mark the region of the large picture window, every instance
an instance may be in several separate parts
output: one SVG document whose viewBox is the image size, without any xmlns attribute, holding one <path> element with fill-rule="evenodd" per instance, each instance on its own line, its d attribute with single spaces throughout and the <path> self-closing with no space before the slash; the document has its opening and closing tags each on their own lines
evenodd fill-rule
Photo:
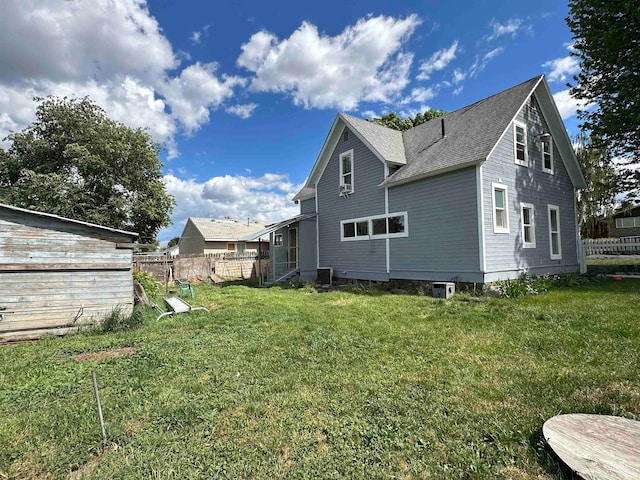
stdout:
<svg viewBox="0 0 640 480">
<path fill-rule="evenodd" d="M 366 217 L 341 221 L 341 240 L 345 241 L 386 238 L 404 237 L 408 236 L 407 221 L 407 212 L 399 212 L 387 215 Z"/>
<path fill-rule="evenodd" d="M 354 189 L 354 185 L 353 181 L 354 171 L 353 150 L 348 150 L 350 151 L 342 153 L 339 157 L 340 169 L 340 180 L 339 191 L 341 195 L 353 193 Z"/>
<path fill-rule="evenodd" d="M 549 234 L 550 246 L 550 259 L 562 259 L 561 245 L 560 216 L 559 207 L 554 205 L 548 205 Z"/>
<path fill-rule="evenodd" d="M 508 196 L 507 187 L 501 184 L 493 183 L 492 185 L 493 199 L 493 209 L 494 233 L 509 233 L 508 208 Z"/>
</svg>

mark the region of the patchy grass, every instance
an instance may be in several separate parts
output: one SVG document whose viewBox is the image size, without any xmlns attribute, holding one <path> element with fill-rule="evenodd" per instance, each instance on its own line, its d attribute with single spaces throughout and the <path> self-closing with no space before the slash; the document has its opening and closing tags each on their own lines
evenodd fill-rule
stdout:
<svg viewBox="0 0 640 480">
<path fill-rule="evenodd" d="M 369 291 L 314 293 L 309 289 L 254 289 L 241 286 L 220 287 L 198 286 L 195 303 L 217 307 L 211 312 L 196 312 L 155 321 L 156 313 L 147 311 L 137 329 L 76 336 L 0 347 L 0 478 L 396 478 L 565 478 L 539 436 L 544 420 L 559 413 L 588 412 L 640 418 L 640 324 L 636 319 L 640 296 L 640 280 L 603 281 L 570 289 L 554 289 L 543 295 L 504 299 L 457 295 L 448 300 Z M 89 371 L 97 372 L 109 443 L 103 447 Z M 129 352 L 122 356 L 103 352 Z"/>
</svg>

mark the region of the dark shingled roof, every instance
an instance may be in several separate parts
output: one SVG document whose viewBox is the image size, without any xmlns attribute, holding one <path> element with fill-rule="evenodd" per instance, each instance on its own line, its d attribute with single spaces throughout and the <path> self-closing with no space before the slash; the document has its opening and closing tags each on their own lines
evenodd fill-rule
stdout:
<svg viewBox="0 0 640 480">
<path fill-rule="evenodd" d="M 382 158 L 385 161 L 403 165 L 406 164 L 405 151 L 402 132 L 382 126 L 372 122 L 341 113 L 340 116 L 350 127 L 360 133 L 365 140 Z"/>
<path fill-rule="evenodd" d="M 403 132 L 403 137 L 407 164 L 385 180 L 385 184 L 407 181 L 416 177 L 426 176 L 435 172 L 457 168 L 485 160 L 519 110 L 543 76 L 537 76 L 527 81 L 494 95 Z M 442 124 L 444 120 L 445 137 L 442 136 Z"/>
</svg>

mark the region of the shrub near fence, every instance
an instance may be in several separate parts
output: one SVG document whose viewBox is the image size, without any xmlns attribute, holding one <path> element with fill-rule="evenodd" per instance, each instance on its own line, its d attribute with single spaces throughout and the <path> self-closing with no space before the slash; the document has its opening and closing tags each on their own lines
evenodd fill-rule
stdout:
<svg viewBox="0 0 640 480">
<path fill-rule="evenodd" d="M 640 254 L 640 236 L 634 236 L 632 237 L 613 238 L 593 239 L 584 239 L 583 243 L 586 256 L 599 255 L 635 254 Z"/>
</svg>

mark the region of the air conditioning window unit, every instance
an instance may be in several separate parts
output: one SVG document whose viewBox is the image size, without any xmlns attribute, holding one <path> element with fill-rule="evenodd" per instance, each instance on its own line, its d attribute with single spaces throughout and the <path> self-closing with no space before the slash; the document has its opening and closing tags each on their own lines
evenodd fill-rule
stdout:
<svg viewBox="0 0 640 480">
<path fill-rule="evenodd" d="M 340 186 L 340 193 L 343 194 L 347 193 L 351 193 L 352 189 L 352 185 L 350 184 L 343 184 L 341 185 Z"/>
</svg>

